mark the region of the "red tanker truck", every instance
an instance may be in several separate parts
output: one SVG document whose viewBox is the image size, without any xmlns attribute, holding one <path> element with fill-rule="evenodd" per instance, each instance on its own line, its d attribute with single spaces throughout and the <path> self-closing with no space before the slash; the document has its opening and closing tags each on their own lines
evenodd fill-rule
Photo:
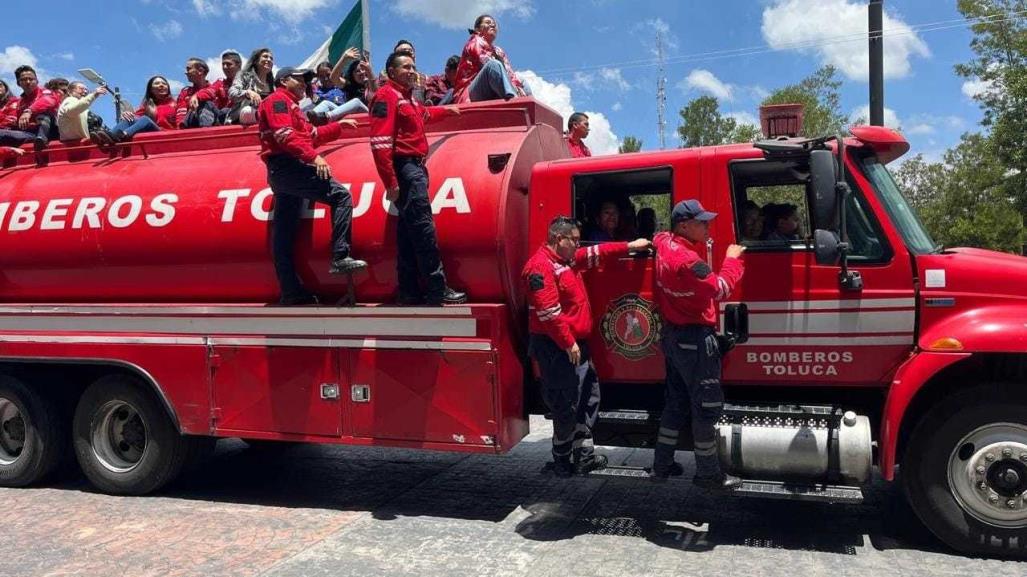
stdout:
<svg viewBox="0 0 1027 577">
<path fill-rule="evenodd" d="M 529 99 L 463 106 L 463 114 L 432 125 L 429 156 L 432 202 L 444 264 L 453 285 L 469 292 L 469 305 L 434 308 L 390 306 L 395 286 L 394 217 L 371 157 L 366 122 L 322 151 L 354 198 L 353 246 L 370 268 L 354 279 L 357 306 L 279 307 L 269 245 L 271 200 L 254 128 L 230 127 L 144 134 L 108 153 L 89 146 L 52 145 L 45 166 L 26 158 L 8 160 L 0 172 L 0 486 L 35 484 L 73 454 L 93 485 L 113 494 L 145 494 L 169 482 L 217 438 L 368 445 L 489 453 L 506 453 L 528 433 L 528 415 L 544 412 L 526 350 L 526 308 L 518 273 L 555 215 L 574 215 L 589 226 L 599 201 L 617 203 L 624 234 L 640 224 L 643 208 L 664 228 L 673 202 L 694 197 L 721 216 L 713 222 L 707 257 L 717 267 L 729 243 L 747 244 L 745 279 L 722 309 L 722 330 L 738 344 L 725 358 L 724 379 L 729 403 L 719 427 L 723 465 L 747 480 L 740 494 L 856 502 L 875 465 L 887 481 L 900 477 L 913 510 L 942 541 L 965 553 L 1027 556 L 1027 259 L 983 250 L 935 246 L 884 166 L 909 149 L 901 135 L 882 127 L 855 127 L 848 138 L 788 138 L 757 143 L 569 160 L 557 113 Z M 597 327 L 590 340 L 604 396 L 597 443 L 651 447 L 660 409 L 665 365 L 658 347 L 660 320 L 653 306 L 653 256 L 644 252 L 607 263 L 586 276 Z M 298 262 L 303 281 L 324 298 L 344 297 L 348 283 L 327 275 L 330 226 L 323 206 L 309 206 L 301 232 Z"/>
</svg>

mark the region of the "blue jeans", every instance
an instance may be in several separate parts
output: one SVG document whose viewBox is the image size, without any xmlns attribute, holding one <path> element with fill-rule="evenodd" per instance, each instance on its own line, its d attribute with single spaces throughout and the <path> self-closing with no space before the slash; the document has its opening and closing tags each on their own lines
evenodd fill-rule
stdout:
<svg viewBox="0 0 1027 577">
<path fill-rule="evenodd" d="M 517 96 L 517 92 L 510 79 L 502 62 L 493 58 L 481 69 L 469 86 L 469 95 L 472 102 L 512 98 Z M 525 86 L 526 93 L 530 94 L 530 90 Z"/>
<path fill-rule="evenodd" d="M 349 240 L 352 215 L 352 199 L 349 190 L 334 179 L 325 180 L 319 177 L 314 167 L 286 154 L 277 154 L 269 157 L 266 161 L 268 172 L 268 182 L 274 194 L 274 201 L 271 228 L 274 264 L 283 300 L 301 298 L 310 294 L 303 285 L 296 271 L 294 255 L 296 238 L 301 222 L 301 214 L 305 199 L 327 204 L 331 207 L 332 229 L 332 260 L 349 257 L 350 247 Z"/>
<path fill-rule="evenodd" d="M 143 132 L 159 131 L 160 129 L 156 123 L 148 116 L 141 116 L 132 121 L 123 120 L 116 124 L 112 130 L 115 135 L 122 133 L 127 139 L 138 133 Z"/>
<path fill-rule="evenodd" d="M 553 427 L 552 452 L 555 460 L 571 458 L 576 462 L 589 460 L 594 452 L 592 431 L 597 420 L 600 403 L 600 386 L 592 364 L 589 349 L 584 341 L 578 342 L 581 352 L 581 363 L 576 367 L 571 364 L 566 352 L 546 335 L 532 333 L 529 339 L 528 353 L 537 363 L 540 369 L 542 398 L 552 415 Z"/>
<path fill-rule="evenodd" d="M 327 116 L 328 120 L 337 120 L 349 114 L 358 113 L 366 113 L 369 109 L 360 99 L 354 98 L 342 104 L 337 104 L 329 100 L 323 100 L 313 107 L 314 112 L 323 113 Z"/>
<path fill-rule="evenodd" d="M 393 164 L 400 190 L 396 205 L 398 213 L 397 232 L 397 271 L 400 296 L 416 297 L 426 294 L 428 300 L 441 299 L 446 289 L 446 278 L 441 260 L 428 190 L 429 178 L 423 159 L 395 156 Z M 426 291 L 421 292 L 420 281 L 423 277 Z"/>
<path fill-rule="evenodd" d="M 20 146 L 27 142 L 31 142 L 36 136 L 35 134 L 19 130 L 7 129 L 2 129 L 0 132 L 0 145 L 5 146 Z"/>
</svg>

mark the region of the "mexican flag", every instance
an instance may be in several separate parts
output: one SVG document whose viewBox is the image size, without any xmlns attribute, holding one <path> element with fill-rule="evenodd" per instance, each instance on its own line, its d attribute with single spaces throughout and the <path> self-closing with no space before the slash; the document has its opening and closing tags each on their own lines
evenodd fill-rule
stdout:
<svg viewBox="0 0 1027 577">
<path fill-rule="evenodd" d="M 347 48 L 354 47 L 370 52 L 369 15 L 369 0 L 358 0 L 354 6 L 336 30 L 317 50 L 304 60 L 300 67 L 313 70 L 321 62 L 328 61 L 334 65 L 341 57 Z"/>
</svg>

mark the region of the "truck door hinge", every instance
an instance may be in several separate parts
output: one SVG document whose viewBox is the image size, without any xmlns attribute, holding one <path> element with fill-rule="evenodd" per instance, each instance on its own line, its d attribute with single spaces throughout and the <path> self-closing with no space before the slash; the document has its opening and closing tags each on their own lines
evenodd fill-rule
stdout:
<svg viewBox="0 0 1027 577">
<path fill-rule="evenodd" d="M 216 428 L 217 422 L 223 418 L 222 409 L 215 407 L 211 408 L 210 415 L 210 419 L 211 429 Z"/>
</svg>

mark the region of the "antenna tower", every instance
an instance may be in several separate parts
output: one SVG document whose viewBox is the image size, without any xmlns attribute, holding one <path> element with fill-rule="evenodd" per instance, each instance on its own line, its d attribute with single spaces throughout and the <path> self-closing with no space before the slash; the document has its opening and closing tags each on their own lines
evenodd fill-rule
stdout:
<svg viewBox="0 0 1027 577">
<path fill-rule="evenodd" d="M 657 106 L 658 118 L 658 129 L 660 148 L 661 150 L 665 149 L 666 125 L 665 111 L 666 101 L 666 94 L 665 87 L 666 81 L 664 65 L 664 50 L 661 32 L 657 29 L 656 34 L 656 43 L 658 58 Z"/>
</svg>

